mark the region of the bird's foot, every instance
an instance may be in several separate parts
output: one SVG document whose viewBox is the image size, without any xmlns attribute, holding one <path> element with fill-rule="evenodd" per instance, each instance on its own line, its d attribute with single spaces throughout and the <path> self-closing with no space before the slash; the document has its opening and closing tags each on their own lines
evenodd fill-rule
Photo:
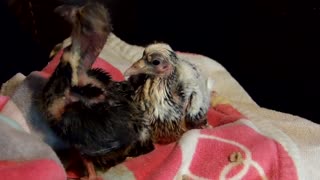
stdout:
<svg viewBox="0 0 320 180">
<path fill-rule="evenodd" d="M 103 178 L 98 176 L 88 176 L 80 178 L 80 180 L 103 180 Z"/>
<path fill-rule="evenodd" d="M 212 128 L 212 126 L 208 122 L 206 122 L 207 123 L 201 126 L 200 126 L 200 129 Z M 206 120 L 207 121 L 207 120 Z"/>
<path fill-rule="evenodd" d="M 95 169 L 93 162 L 90 160 L 82 157 L 82 159 L 87 170 L 87 176 L 81 178 L 81 180 L 103 180 L 103 178 L 99 177 L 96 172 Z"/>
</svg>

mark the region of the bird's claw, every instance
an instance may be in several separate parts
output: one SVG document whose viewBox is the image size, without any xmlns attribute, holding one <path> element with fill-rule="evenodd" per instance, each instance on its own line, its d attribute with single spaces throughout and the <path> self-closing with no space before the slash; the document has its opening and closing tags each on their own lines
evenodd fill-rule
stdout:
<svg viewBox="0 0 320 180">
<path fill-rule="evenodd" d="M 98 176 L 86 177 L 88 176 L 80 178 L 80 180 L 103 180 L 103 178 Z"/>
</svg>

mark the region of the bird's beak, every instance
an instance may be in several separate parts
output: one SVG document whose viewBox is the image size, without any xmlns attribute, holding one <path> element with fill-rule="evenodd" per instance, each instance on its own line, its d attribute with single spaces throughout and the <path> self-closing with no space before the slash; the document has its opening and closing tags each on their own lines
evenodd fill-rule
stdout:
<svg viewBox="0 0 320 180">
<path fill-rule="evenodd" d="M 128 76 L 137 75 L 145 72 L 146 70 L 146 65 L 143 59 L 141 59 L 136 62 L 129 68 L 124 72 L 124 76 Z"/>
</svg>

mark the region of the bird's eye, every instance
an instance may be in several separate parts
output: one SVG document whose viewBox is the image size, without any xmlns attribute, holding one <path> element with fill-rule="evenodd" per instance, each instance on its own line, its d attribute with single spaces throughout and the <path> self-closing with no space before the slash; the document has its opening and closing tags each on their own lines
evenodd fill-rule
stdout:
<svg viewBox="0 0 320 180">
<path fill-rule="evenodd" d="M 156 59 L 152 61 L 152 64 L 155 65 L 159 65 L 160 64 L 160 60 Z"/>
</svg>

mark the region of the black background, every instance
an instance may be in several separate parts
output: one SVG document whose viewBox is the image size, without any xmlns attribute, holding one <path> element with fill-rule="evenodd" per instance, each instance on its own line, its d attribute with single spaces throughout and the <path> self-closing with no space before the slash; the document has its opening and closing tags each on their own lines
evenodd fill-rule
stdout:
<svg viewBox="0 0 320 180">
<path fill-rule="evenodd" d="M 268 108 L 301 116 L 320 123 L 320 114 L 318 110 L 320 73 L 318 68 L 320 41 L 320 5 L 314 2 L 302 1 L 267 0 L 245 1 L 226 0 L 221 1 L 143 0 L 109 0 L 107 3 L 109 7 L 113 21 L 114 33 L 122 39 L 132 44 L 145 45 L 156 40 L 167 42 L 176 50 L 202 54 L 214 59 L 223 65 L 259 105 Z M 61 19 L 51 12 L 57 3 L 49 1 L 34 1 L 40 5 L 34 7 L 38 32 L 36 37 L 29 31 L 21 29 L 14 16 L 8 14 L 6 6 L 1 6 L 2 40 L 1 82 L 5 81 L 17 72 L 27 74 L 32 71 L 41 69 L 48 61 L 47 56 L 53 45 L 61 41 L 68 36 L 69 30 Z"/>
</svg>

